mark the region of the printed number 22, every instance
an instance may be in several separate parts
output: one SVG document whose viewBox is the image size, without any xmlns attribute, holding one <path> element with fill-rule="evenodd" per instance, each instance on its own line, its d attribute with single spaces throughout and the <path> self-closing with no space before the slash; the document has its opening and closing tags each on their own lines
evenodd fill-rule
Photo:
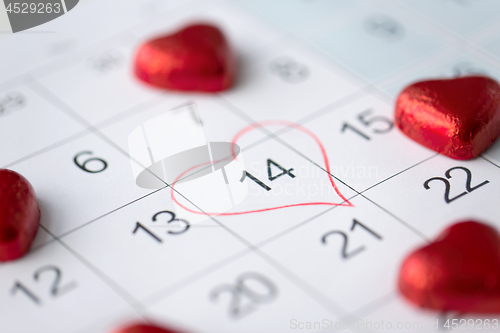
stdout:
<svg viewBox="0 0 500 333">
<path fill-rule="evenodd" d="M 490 181 L 486 180 L 479 184 L 475 186 L 471 186 L 472 174 L 470 170 L 466 168 L 461 166 L 457 166 L 449 169 L 444 173 L 447 179 L 440 177 L 434 177 L 429 179 L 425 181 L 423 185 L 426 190 L 430 189 L 429 183 L 433 181 L 442 181 L 445 185 L 445 190 L 444 199 L 447 204 L 467 194 L 472 192 L 477 189 L 489 183 Z M 457 169 L 465 171 L 467 177 L 465 186 L 467 190 L 451 198 L 449 197 L 450 191 L 451 186 L 448 180 L 452 178 L 451 171 Z"/>
</svg>

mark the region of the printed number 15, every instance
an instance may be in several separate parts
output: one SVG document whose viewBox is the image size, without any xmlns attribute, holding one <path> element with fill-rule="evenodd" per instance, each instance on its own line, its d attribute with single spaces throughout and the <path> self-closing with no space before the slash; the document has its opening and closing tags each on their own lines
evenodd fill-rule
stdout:
<svg viewBox="0 0 500 333">
<path fill-rule="evenodd" d="M 381 125 L 378 127 L 373 129 L 372 132 L 376 134 L 383 134 L 387 133 L 392 130 L 393 126 L 394 126 L 393 122 L 389 119 L 383 116 L 379 116 L 375 115 L 370 117 L 373 111 L 369 109 L 357 115 L 357 120 L 364 126 L 368 128 L 377 123 L 384 123 L 385 125 Z M 370 136 L 366 134 L 362 131 L 347 122 L 344 122 L 341 131 L 342 133 L 349 129 L 366 140 L 371 140 Z"/>
</svg>

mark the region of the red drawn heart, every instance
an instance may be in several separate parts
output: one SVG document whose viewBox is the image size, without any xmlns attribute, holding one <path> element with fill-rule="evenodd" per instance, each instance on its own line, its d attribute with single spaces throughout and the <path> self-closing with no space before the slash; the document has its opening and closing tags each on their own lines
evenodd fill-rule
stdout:
<svg viewBox="0 0 500 333">
<path fill-rule="evenodd" d="M 326 202 L 311 202 L 299 203 L 282 206 L 272 207 L 254 210 L 246 211 L 223 213 L 225 212 L 201 212 L 198 210 L 191 209 L 180 203 L 176 196 L 176 192 L 174 190 L 176 182 L 192 169 L 199 167 L 199 165 L 192 168 L 179 175 L 172 185 L 171 188 L 171 198 L 178 206 L 191 213 L 198 214 L 206 214 L 212 216 L 227 216 L 248 214 L 294 207 L 323 205 L 328 206 L 336 206 L 355 207 L 340 191 L 336 185 L 331 174 L 330 169 L 329 159 L 325 149 L 320 139 L 312 132 L 308 129 L 298 124 L 292 122 L 281 120 L 269 120 L 252 124 L 239 131 L 233 138 L 232 143 L 236 144 L 243 135 L 258 128 L 268 126 L 285 126 L 304 133 L 314 140 L 314 141 L 320 150 L 322 155 L 327 176 L 332 187 L 340 198 L 342 199 L 342 203 Z M 233 158 L 237 158 L 236 157 L 233 151 Z"/>
<path fill-rule="evenodd" d="M 500 85 L 495 81 L 486 77 L 465 77 L 456 79 L 424 81 L 410 85 L 402 91 L 397 100 L 395 114 L 396 123 L 403 133 L 415 141 L 435 151 L 452 158 L 460 160 L 466 160 L 476 157 L 489 147 L 500 135 Z"/>
<path fill-rule="evenodd" d="M 399 276 L 399 291 L 409 300 L 420 307 L 442 311 L 457 311 L 463 313 L 500 313 L 500 234 L 493 228 L 487 225 L 472 221 L 455 224 L 442 232 L 434 242 L 415 251 L 406 258 L 401 268 Z"/>
<path fill-rule="evenodd" d="M 113 332 L 114 333 L 180 333 L 179 331 L 175 331 L 171 329 L 167 328 L 163 328 L 156 326 L 148 324 L 133 324 L 135 325 L 130 325 L 119 329 Z"/>
<path fill-rule="evenodd" d="M 34 190 L 30 184 L 24 177 L 13 171 L 5 169 L 0 169 L 0 261 L 7 261 L 16 259 L 27 253 L 36 234 L 39 226 L 40 212 Z"/>
<path fill-rule="evenodd" d="M 216 27 L 205 24 L 194 24 L 186 27 L 173 34 L 153 39 L 140 46 L 135 56 L 135 75 L 141 80 L 151 85 L 161 88 L 173 90 L 215 92 L 227 89 L 233 84 L 236 70 L 236 62 L 234 54 L 222 32 Z"/>
</svg>

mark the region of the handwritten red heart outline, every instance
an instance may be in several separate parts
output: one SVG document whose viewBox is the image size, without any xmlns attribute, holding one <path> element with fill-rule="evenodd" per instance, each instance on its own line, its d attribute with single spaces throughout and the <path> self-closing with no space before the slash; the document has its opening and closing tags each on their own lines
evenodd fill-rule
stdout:
<svg viewBox="0 0 500 333">
<path fill-rule="evenodd" d="M 312 132 L 308 129 L 298 124 L 283 120 L 267 120 L 269 121 L 256 122 L 240 130 L 233 138 L 231 142 L 234 144 L 245 134 L 260 127 L 273 126 L 283 126 L 298 130 L 304 133 L 312 138 L 318 146 L 321 152 L 328 177 L 332 186 L 337 194 L 343 201 L 343 203 L 321 202 L 315 202 L 301 203 L 254 210 L 238 212 L 222 213 L 205 212 L 195 211 L 186 207 L 179 202 L 175 196 L 174 187 L 178 180 L 184 176 L 188 172 L 195 168 L 202 166 L 200 165 L 195 166 L 187 170 L 178 176 L 171 187 L 171 198 L 180 207 L 189 212 L 197 214 L 206 214 L 210 216 L 224 216 L 241 215 L 281 209 L 293 207 L 321 205 L 330 206 L 334 206 L 355 207 L 340 191 L 336 185 L 330 172 L 330 166 L 327 153 L 320 139 Z M 236 159 L 236 154 L 233 149 L 232 154 L 234 159 Z M 215 162 L 209 162 L 204 164 L 216 163 L 221 161 L 217 161 Z"/>
</svg>

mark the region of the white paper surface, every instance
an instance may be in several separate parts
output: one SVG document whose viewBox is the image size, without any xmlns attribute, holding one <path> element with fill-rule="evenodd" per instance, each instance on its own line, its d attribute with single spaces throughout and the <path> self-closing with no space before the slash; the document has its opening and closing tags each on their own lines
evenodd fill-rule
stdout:
<svg viewBox="0 0 500 333">
<path fill-rule="evenodd" d="M 103 0 L 82 2 L 64 17 L 19 34 L 0 34 L 0 166 L 22 173 L 35 187 L 42 213 L 41 228 L 30 253 L 18 261 L 0 264 L 0 333 L 104 333 L 130 321 L 147 319 L 192 332 L 216 333 L 255 332 L 332 332 L 344 326 L 344 332 L 434 332 L 433 323 L 445 324 L 445 318 L 495 320 L 495 316 L 444 316 L 415 308 L 398 295 L 396 284 L 399 266 L 409 252 L 431 240 L 451 223 L 472 218 L 500 228 L 500 141 L 473 161 L 457 161 L 438 155 L 406 138 L 392 123 L 395 97 L 406 84 L 421 79 L 483 72 L 500 79 L 500 3 L 496 0 L 370 1 L 335 0 L 239 1 L 205 0 L 141 1 Z M 202 194 L 217 202 L 210 189 L 186 185 L 194 198 L 166 187 L 154 191 L 137 186 L 128 153 L 128 137 L 135 128 L 169 111 L 195 102 L 207 142 L 236 142 L 242 149 L 246 171 L 265 186 L 247 176 L 248 194 L 241 204 L 227 211 L 204 215 L 196 201 Z M 236 87 L 217 95 L 165 92 L 142 85 L 132 76 L 133 54 L 142 41 L 200 19 L 218 24 L 231 40 L 240 61 Z M 444 200 L 444 187 L 436 183 L 427 191 L 422 183 L 459 165 L 472 172 L 472 186 L 488 180 L 488 184 L 448 204 Z M 465 190 L 466 173 L 454 170 L 450 197 Z M 193 214 L 203 217 L 190 222 L 172 195 Z M 348 238 L 347 258 L 343 258 L 341 232 Z M 228 176 L 239 181 L 241 175 L 228 168 Z M 37 303 L 15 284 L 36 295 Z M 37 281 L 33 275 L 42 268 L 46 269 Z"/>
</svg>

